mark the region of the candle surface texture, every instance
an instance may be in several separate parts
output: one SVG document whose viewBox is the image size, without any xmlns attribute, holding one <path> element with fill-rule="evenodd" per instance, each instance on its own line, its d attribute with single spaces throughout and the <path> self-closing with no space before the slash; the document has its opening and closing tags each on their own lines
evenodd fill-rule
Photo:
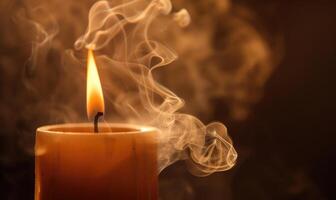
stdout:
<svg viewBox="0 0 336 200">
<path fill-rule="evenodd" d="M 35 175 L 36 179 L 35 194 L 35 200 L 131 200 L 135 199 L 142 200 L 157 200 L 157 147 L 156 140 L 158 131 L 153 128 L 129 125 L 130 124 L 103 124 L 99 128 L 99 134 L 94 134 L 92 124 L 65 124 L 61 125 L 46 126 L 37 129 L 35 151 L 36 156 L 35 165 Z"/>
</svg>

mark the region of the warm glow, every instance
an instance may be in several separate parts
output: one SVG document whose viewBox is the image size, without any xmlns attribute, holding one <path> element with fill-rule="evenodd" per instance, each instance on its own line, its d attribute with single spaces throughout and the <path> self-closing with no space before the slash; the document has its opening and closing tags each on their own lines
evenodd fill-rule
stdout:
<svg viewBox="0 0 336 200">
<path fill-rule="evenodd" d="M 87 114 L 89 119 L 93 117 L 98 113 L 96 112 L 100 112 L 104 113 L 104 102 L 102 89 L 96 64 L 95 62 L 93 53 L 91 49 L 90 48 L 88 52 L 87 69 Z"/>
</svg>

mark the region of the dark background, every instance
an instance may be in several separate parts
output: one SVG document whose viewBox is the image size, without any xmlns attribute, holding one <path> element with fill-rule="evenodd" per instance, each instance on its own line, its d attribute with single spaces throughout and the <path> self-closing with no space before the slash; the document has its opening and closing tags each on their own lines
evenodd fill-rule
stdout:
<svg viewBox="0 0 336 200">
<path fill-rule="evenodd" d="M 335 194 L 333 190 L 333 181 L 335 177 L 336 152 L 335 147 L 335 132 L 333 126 L 335 118 L 335 100 L 336 46 L 336 3 L 329 1 L 267 1 L 253 0 L 249 1 L 239 1 L 255 11 L 267 31 L 281 33 L 284 43 L 284 54 L 280 63 L 265 86 L 264 96 L 253 109 L 252 113 L 247 120 L 240 122 L 231 121 L 225 117 L 220 109 L 214 119 L 224 119 L 237 148 L 239 157 L 237 166 L 231 171 L 213 175 L 202 180 L 190 176 L 189 179 L 195 187 L 196 193 L 191 199 L 314 199 L 335 199 Z M 177 172 L 169 168 L 162 177 L 168 177 Z M 219 102 L 217 108 L 221 107 Z M 188 172 L 179 172 L 185 174 Z"/>
<path fill-rule="evenodd" d="M 238 163 L 232 170 L 202 178 L 194 177 L 185 170 L 184 163 L 178 163 L 170 167 L 160 175 L 161 187 L 161 193 L 164 199 L 300 199 L 336 199 L 333 190 L 333 183 L 335 179 L 336 151 L 334 146 L 336 138 L 334 128 L 336 94 L 335 96 L 336 52 L 336 4 L 332 1 L 315 1 L 307 0 L 303 1 L 275 0 L 270 1 L 262 0 L 241 0 L 236 1 L 252 9 L 269 32 L 280 33 L 283 39 L 284 49 L 282 60 L 266 84 L 264 96 L 257 104 L 248 118 L 239 122 L 228 119 L 221 112 L 222 106 L 220 101 L 214 101 L 218 110 L 212 118 L 220 121 L 224 121 L 228 128 L 239 155 Z M 6 117 L 2 117 L 0 124 L 1 129 L 0 148 L 1 155 L 0 166 L 0 199 L 33 199 L 34 185 L 34 157 L 28 155 L 14 142 L 16 137 L 21 137 L 15 134 L 9 138 L 8 133 L 15 132 L 14 128 L 34 131 L 39 122 L 32 127 L 20 121 L 12 122 L 14 126 L 9 125 Z M 20 87 L 16 85 L 4 85 L 7 78 L 14 74 L 0 73 L 0 91 L 2 102 L 12 101 L 12 104 L 1 105 L 2 111 L 9 110 L 15 110 L 20 114 L 20 105 L 15 105 L 15 94 L 20 91 Z M 14 49 L 0 49 L 2 56 L 13 56 L 18 52 Z M 22 64 L 26 55 L 22 55 Z M 3 25 L 1 29 L 7 28 Z"/>
</svg>

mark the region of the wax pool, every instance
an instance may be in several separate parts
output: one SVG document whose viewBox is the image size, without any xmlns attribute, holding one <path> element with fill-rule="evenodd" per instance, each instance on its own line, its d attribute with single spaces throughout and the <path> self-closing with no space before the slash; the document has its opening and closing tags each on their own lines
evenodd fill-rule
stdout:
<svg viewBox="0 0 336 200">
<path fill-rule="evenodd" d="M 156 140 L 158 131 L 155 128 L 135 126 L 126 124 L 106 124 L 100 127 L 99 133 L 93 133 L 93 129 L 92 124 L 67 124 L 63 125 L 55 125 L 42 127 L 37 129 L 35 151 L 36 156 L 35 161 L 35 200 L 126 200 L 130 199 L 147 200 L 157 200 L 157 150 Z"/>
</svg>

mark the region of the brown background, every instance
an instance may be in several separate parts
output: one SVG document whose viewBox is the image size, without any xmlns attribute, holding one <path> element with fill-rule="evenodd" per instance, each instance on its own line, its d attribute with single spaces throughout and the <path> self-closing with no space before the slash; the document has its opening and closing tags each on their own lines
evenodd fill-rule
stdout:
<svg viewBox="0 0 336 200">
<path fill-rule="evenodd" d="M 214 101 L 218 111 L 212 119 L 225 121 L 239 153 L 239 159 L 236 167 L 230 171 L 222 173 L 218 173 L 205 178 L 199 178 L 189 175 L 182 162 L 172 166 L 160 175 L 162 199 L 303 199 L 335 199 L 333 184 L 335 177 L 336 156 L 334 123 L 336 111 L 335 107 L 336 97 L 335 92 L 336 56 L 336 2 L 323 0 L 317 1 L 307 0 L 303 1 L 275 0 L 241 0 L 236 2 L 241 3 L 254 10 L 261 22 L 269 32 L 282 33 L 284 44 L 284 57 L 266 85 L 264 97 L 254 108 L 252 113 L 247 120 L 240 122 L 229 121 L 222 113 L 222 106 L 220 101 Z M 22 120 L 18 120 L 9 125 L 6 110 L 20 112 L 20 106 L 15 103 L 15 95 L 20 89 L 20 85 L 4 82 L 10 77 L 21 76 L 5 73 L 5 66 L 1 66 L 0 81 L 0 88 L 1 102 L 7 102 L 0 106 L 1 110 L 0 167 L 0 198 L 6 200 L 33 199 L 34 183 L 34 157 L 26 154 L 15 141 L 20 135 L 10 133 L 23 129 L 33 132 L 38 125 L 43 123 L 43 118 L 34 124 L 27 124 Z M 18 50 L 2 48 L 7 44 L 0 43 L 1 56 L 18 57 L 24 62 L 26 55 L 18 56 Z M 0 30 L 1 36 L 7 25 L 3 24 Z"/>
<path fill-rule="evenodd" d="M 232 122 L 226 123 L 233 140 L 238 147 L 239 160 L 237 165 L 233 170 L 201 179 L 186 175 L 188 181 L 184 181 L 184 185 L 193 185 L 195 193 L 191 195 L 185 190 L 183 199 L 303 199 L 335 199 L 332 185 L 335 178 L 335 171 L 336 151 L 334 146 L 336 137 L 333 125 L 335 118 L 335 96 L 336 34 L 336 4 L 331 1 L 265 1 L 253 0 L 249 1 L 239 1 L 255 11 L 261 21 L 269 32 L 280 32 L 284 41 L 284 56 L 265 87 L 265 94 L 261 101 L 254 107 L 253 112 L 245 122 Z M 181 162 L 181 170 L 169 169 L 161 175 L 169 180 L 175 174 L 188 174 L 184 171 Z M 221 119 L 228 122 L 221 109 L 218 109 L 218 113 L 213 119 Z M 218 108 L 223 107 L 218 102 Z"/>
</svg>

